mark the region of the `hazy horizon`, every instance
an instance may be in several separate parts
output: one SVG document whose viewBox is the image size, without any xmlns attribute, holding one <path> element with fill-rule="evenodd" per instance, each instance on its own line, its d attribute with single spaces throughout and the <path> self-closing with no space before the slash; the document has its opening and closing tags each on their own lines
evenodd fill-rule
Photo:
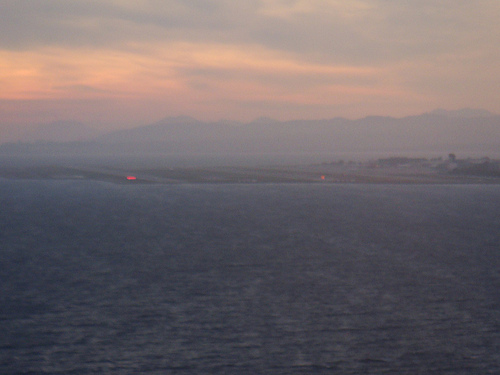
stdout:
<svg viewBox="0 0 500 375">
<path fill-rule="evenodd" d="M 154 126 L 158 124 L 179 123 L 188 124 L 192 122 L 205 124 L 241 126 L 255 124 L 279 125 L 285 123 L 313 123 L 322 121 L 333 122 L 337 120 L 346 120 L 352 122 L 361 121 L 372 118 L 381 118 L 399 120 L 428 115 L 437 115 L 445 118 L 464 119 L 496 117 L 500 115 L 484 109 L 474 108 L 462 108 L 455 110 L 447 110 L 440 107 L 432 110 L 417 114 L 399 117 L 378 115 L 370 115 L 358 118 L 348 118 L 339 116 L 332 118 L 298 118 L 286 120 L 281 120 L 265 116 L 260 116 L 248 121 L 239 121 L 222 118 L 212 121 L 194 117 L 187 114 L 176 116 L 165 116 L 149 123 L 136 123 L 129 126 L 116 128 L 108 127 L 97 127 L 70 118 L 56 121 L 27 123 L 20 127 L 13 124 L 0 124 L 0 144 L 11 142 L 34 142 L 41 141 L 66 142 L 90 140 L 102 135 L 122 130 L 129 130 Z"/>
<path fill-rule="evenodd" d="M 0 153 L 4 156 L 21 157 L 58 159 L 65 158 L 73 160 L 97 157 L 126 159 L 128 164 L 141 160 L 154 164 L 162 160 L 183 164 L 205 164 L 205 160 L 210 160 L 210 164 L 237 164 L 250 162 L 260 164 L 321 162 L 347 158 L 363 160 L 397 155 L 431 158 L 456 153 L 461 158 L 500 158 L 500 116 L 484 110 L 470 109 L 447 111 L 441 109 L 419 115 L 399 118 L 370 116 L 357 120 L 339 119 L 280 121 L 262 117 L 252 122 L 238 123 L 224 121 L 206 122 L 189 117 L 169 117 L 154 123 L 116 131 L 100 132 L 79 122 L 53 122 L 34 127 L 12 142 L 0 142 Z"/>
<path fill-rule="evenodd" d="M 207 122 L 221 120 L 248 122 L 261 116 L 279 120 L 344 118 L 357 119 L 369 116 L 389 116 L 398 118 L 428 112 L 436 109 L 482 108 L 495 113 L 498 108 L 500 30 L 496 25 L 500 12 L 500 2 L 484 0 L 473 2 L 459 0 L 407 2 L 322 0 L 317 2 L 276 0 L 237 2 L 223 0 L 183 2 L 178 0 L 135 2 L 103 0 L 98 2 L 48 0 L 41 2 L 3 1 L 0 7 L 0 137 L 21 131 L 29 125 L 71 120 L 105 131 L 154 123 L 165 117 L 187 115 Z"/>
</svg>

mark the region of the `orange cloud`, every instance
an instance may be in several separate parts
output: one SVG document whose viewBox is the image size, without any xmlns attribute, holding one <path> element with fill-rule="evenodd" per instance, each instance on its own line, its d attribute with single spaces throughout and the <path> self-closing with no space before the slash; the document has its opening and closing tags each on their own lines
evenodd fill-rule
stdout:
<svg viewBox="0 0 500 375">
<path fill-rule="evenodd" d="M 205 81 L 221 89 L 228 86 L 223 77 L 216 78 L 218 72 L 231 78 L 231 86 L 251 80 L 255 86 L 268 87 L 273 86 L 265 77 L 281 77 L 293 81 L 302 77 L 311 78 L 317 77 L 328 80 L 335 77 L 367 77 L 376 74 L 376 70 L 369 67 L 331 66 L 300 62 L 273 52 L 257 48 L 250 50 L 240 47 L 231 47 L 215 45 L 197 45 L 181 43 L 168 45 L 152 45 L 147 50 L 143 47 L 139 50 L 99 50 L 48 48 L 32 51 L 0 51 L 1 80 L 3 88 L 1 95 L 3 99 L 21 99 L 71 97 L 137 97 L 158 95 L 167 90 L 172 90 L 188 94 L 186 91 L 195 89 L 191 84 L 196 77 L 196 71 L 203 71 L 206 75 Z"/>
<path fill-rule="evenodd" d="M 332 65 L 301 61 L 292 55 L 255 46 L 182 43 L 154 43 L 128 46 L 115 50 L 47 48 L 30 51 L 0 51 L 0 82 L 3 87 L 0 99 L 65 101 L 72 100 L 110 100 L 116 102 L 115 111 L 134 111 L 135 118 L 140 118 L 141 111 L 148 114 L 157 113 L 158 118 L 170 114 L 189 114 L 201 117 L 227 117 L 247 119 L 265 114 L 282 119 L 297 117 L 326 117 L 336 115 L 332 108 L 345 107 L 362 103 L 366 105 L 383 101 L 395 103 L 411 99 L 411 93 L 403 88 L 391 69 L 369 66 Z M 375 104 L 368 108 L 381 109 Z"/>
</svg>

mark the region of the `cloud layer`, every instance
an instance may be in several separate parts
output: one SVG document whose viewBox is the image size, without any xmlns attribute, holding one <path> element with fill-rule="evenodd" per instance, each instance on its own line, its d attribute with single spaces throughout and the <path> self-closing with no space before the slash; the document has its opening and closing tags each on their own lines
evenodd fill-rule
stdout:
<svg viewBox="0 0 500 375">
<path fill-rule="evenodd" d="M 263 115 L 280 118 L 359 117 L 369 114 L 406 115 L 437 107 L 454 108 L 470 106 L 496 110 L 500 77 L 500 29 L 497 25 L 500 14 L 500 3 L 495 0 L 466 1 L 462 0 L 421 1 L 391 0 L 316 0 L 261 0 L 247 1 L 219 0 L 151 0 L 138 2 L 126 0 L 30 0 L 5 0 L 0 3 L 0 117 L 0 122 L 42 121 L 73 117 L 77 120 L 117 126 L 125 122 L 146 122 L 167 115 L 189 114 L 204 119 L 230 118 L 247 119 Z"/>
</svg>

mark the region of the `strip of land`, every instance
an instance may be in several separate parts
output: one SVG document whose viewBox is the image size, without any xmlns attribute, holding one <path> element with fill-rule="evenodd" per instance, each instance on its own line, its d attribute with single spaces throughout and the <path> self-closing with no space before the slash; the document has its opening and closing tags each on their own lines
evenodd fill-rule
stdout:
<svg viewBox="0 0 500 375">
<path fill-rule="evenodd" d="M 345 163 L 341 161 L 306 165 L 255 167 L 229 166 L 185 168 L 155 167 L 142 167 L 128 168 L 112 166 L 72 166 L 54 165 L 32 166 L 0 166 L 0 177 L 11 179 L 90 180 L 129 184 L 144 184 L 148 183 L 163 184 L 206 183 L 216 184 L 233 183 L 353 183 L 376 184 L 500 184 L 500 162 L 483 159 L 463 161 L 452 159 L 445 160 L 439 159 L 429 161 L 425 159 L 389 158 L 362 163 L 352 162 Z"/>
</svg>

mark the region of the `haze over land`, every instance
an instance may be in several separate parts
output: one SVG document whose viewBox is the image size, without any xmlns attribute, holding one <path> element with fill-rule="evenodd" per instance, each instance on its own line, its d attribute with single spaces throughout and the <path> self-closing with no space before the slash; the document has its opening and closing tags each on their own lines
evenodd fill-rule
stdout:
<svg viewBox="0 0 500 375">
<path fill-rule="evenodd" d="M 422 115 L 400 118 L 372 116 L 357 120 L 339 118 L 320 120 L 305 120 L 279 121 L 267 118 L 262 118 L 246 123 L 222 121 L 214 122 L 203 122 L 190 117 L 170 117 L 149 125 L 97 134 L 83 124 L 62 122 L 40 125 L 24 135 L 23 142 L 0 144 L 0 155 L 15 156 L 33 156 L 84 157 L 94 155 L 131 158 L 136 157 L 171 157 L 176 154 L 179 158 L 204 159 L 206 155 L 244 158 L 256 161 L 261 154 L 271 162 L 281 159 L 301 162 L 351 158 L 362 160 L 383 156 L 398 155 L 429 157 L 444 156 L 451 152 L 458 153 L 460 157 L 500 157 L 500 116 L 483 110 L 464 109 L 459 111 L 436 110 Z"/>
</svg>

